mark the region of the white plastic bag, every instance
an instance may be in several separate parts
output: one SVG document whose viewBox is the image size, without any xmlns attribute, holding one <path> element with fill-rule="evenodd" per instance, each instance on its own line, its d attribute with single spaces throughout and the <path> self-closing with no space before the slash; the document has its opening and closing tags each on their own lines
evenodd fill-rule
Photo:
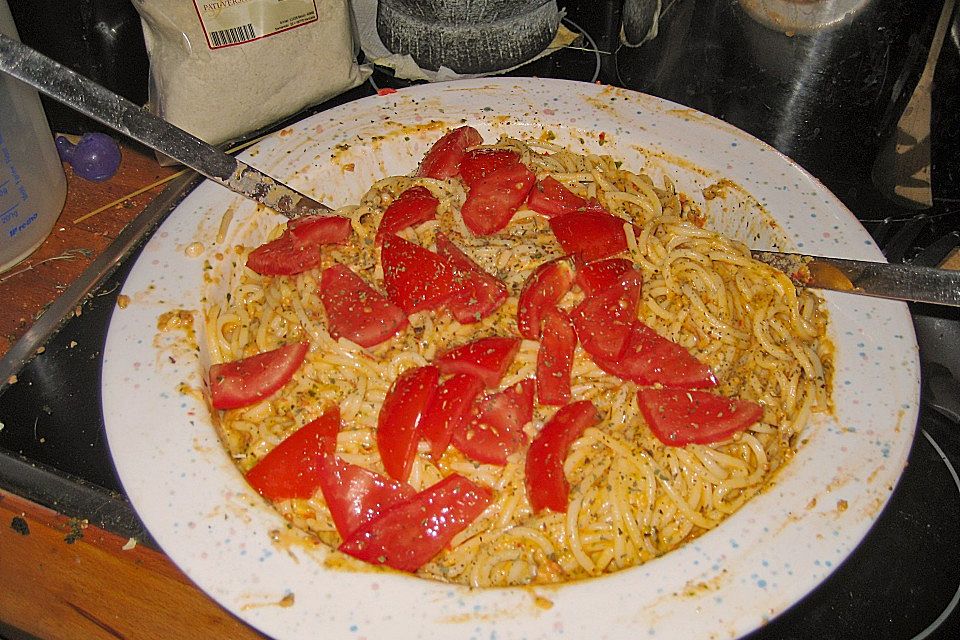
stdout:
<svg viewBox="0 0 960 640">
<path fill-rule="evenodd" d="M 348 0 L 132 0 L 141 16 L 150 63 L 149 105 L 152 112 L 214 145 L 262 128 L 360 84 L 369 74 L 369 70 L 357 65 Z"/>
</svg>

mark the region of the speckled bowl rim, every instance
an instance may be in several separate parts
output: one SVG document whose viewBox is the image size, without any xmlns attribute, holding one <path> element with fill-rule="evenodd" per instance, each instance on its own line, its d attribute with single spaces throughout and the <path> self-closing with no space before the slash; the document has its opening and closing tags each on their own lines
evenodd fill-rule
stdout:
<svg viewBox="0 0 960 640">
<path fill-rule="evenodd" d="M 295 532 L 284 532 L 278 545 L 267 534 L 285 522 L 248 487 L 220 444 L 203 395 L 180 390 L 201 387 L 204 358 L 170 332 L 158 332 L 158 316 L 173 309 L 199 310 L 203 297 L 226 285 L 216 278 L 236 261 L 231 242 L 262 233 L 277 220 L 213 183 L 204 182 L 180 204 L 145 247 L 122 290 L 130 304 L 114 311 L 104 352 L 102 394 L 108 443 L 125 491 L 153 537 L 177 565 L 211 597 L 241 619 L 274 638 L 298 638 L 321 633 L 341 637 L 442 638 L 634 637 L 733 638 L 760 626 L 810 592 L 850 554 L 879 516 L 902 472 L 914 434 L 919 401 L 919 364 L 912 322 L 905 304 L 839 294 L 824 295 L 831 318 L 830 336 L 836 348 L 835 416 L 816 419 L 807 441 L 771 487 L 714 530 L 678 550 L 635 569 L 557 587 L 475 590 L 384 572 L 352 572 L 335 568 L 335 557 Z M 334 206 L 352 202 L 376 176 L 409 171 L 442 127 L 468 121 L 489 137 L 501 130 L 530 135 L 558 132 L 560 140 L 643 164 L 651 171 L 679 172 L 681 186 L 692 190 L 726 176 L 754 198 L 736 196 L 710 214 L 720 227 L 752 243 L 869 260 L 884 259 L 856 218 L 815 179 L 771 147 L 712 117 L 663 100 L 620 89 L 571 81 L 503 78 L 419 86 L 352 102 L 294 124 L 244 153 L 247 160 Z M 213 243 L 224 211 L 236 212 L 226 243 Z M 198 241 L 204 248 L 197 257 L 187 257 L 187 246 Z M 755 213 L 764 208 L 777 224 Z"/>
</svg>

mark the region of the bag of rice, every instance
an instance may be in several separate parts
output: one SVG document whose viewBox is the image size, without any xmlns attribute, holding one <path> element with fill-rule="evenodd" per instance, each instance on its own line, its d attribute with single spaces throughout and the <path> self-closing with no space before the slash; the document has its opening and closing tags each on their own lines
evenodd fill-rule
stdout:
<svg viewBox="0 0 960 640">
<path fill-rule="evenodd" d="M 212 144 L 218 144 L 262 128 L 360 84 L 371 72 L 357 64 L 349 4 L 347 0 L 132 0 L 141 17 L 150 62 L 149 107 L 152 112 Z"/>
</svg>

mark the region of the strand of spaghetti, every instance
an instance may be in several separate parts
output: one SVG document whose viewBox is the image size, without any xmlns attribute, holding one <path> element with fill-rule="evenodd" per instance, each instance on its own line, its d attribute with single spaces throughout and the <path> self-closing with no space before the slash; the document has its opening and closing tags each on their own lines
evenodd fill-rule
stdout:
<svg viewBox="0 0 960 640">
<path fill-rule="evenodd" d="M 595 566 L 584 550 L 580 539 L 579 524 L 578 522 L 580 509 L 583 499 L 583 495 L 577 495 L 569 503 L 566 516 L 566 525 L 565 530 L 567 534 L 569 547 L 574 558 L 580 566 L 589 574 L 593 574 L 595 570 Z"/>
<path fill-rule="evenodd" d="M 632 514 L 635 510 L 630 499 L 635 480 L 629 478 L 628 471 L 620 459 L 614 462 L 614 468 L 618 481 L 616 485 L 616 498 L 622 506 L 620 510 L 620 521 L 634 547 L 634 553 L 638 555 L 643 546 L 643 535 L 636 519 Z"/>
</svg>

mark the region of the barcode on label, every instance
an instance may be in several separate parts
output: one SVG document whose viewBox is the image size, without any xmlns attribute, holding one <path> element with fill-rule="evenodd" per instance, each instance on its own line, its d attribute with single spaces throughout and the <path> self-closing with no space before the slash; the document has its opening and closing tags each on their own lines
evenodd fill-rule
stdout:
<svg viewBox="0 0 960 640">
<path fill-rule="evenodd" d="M 248 41 L 256 38 L 256 34 L 253 25 L 249 23 L 237 27 L 210 32 L 210 36 L 211 42 L 214 47 L 219 47 Z"/>
</svg>

